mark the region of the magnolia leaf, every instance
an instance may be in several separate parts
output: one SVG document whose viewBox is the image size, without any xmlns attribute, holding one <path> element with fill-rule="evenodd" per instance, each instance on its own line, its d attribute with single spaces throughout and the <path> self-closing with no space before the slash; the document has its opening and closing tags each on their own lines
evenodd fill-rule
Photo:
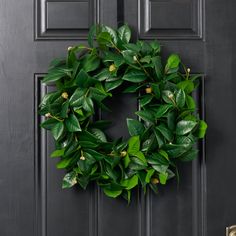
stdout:
<svg viewBox="0 0 236 236">
<path fill-rule="evenodd" d="M 180 160 L 185 162 L 194 160 L 196 158 L 199 151 L 195 149 L 192 149 L 190 150 L 179 157 L 179 161 Z"/>
<path fill-rule="evenodd" d="M 174 136 L 172 132 L 167 128 L 165 124 L 161 123 L 158 127 L 157 125 L 156 128 L 169 142 L 173 140 Z"/>
<path fill-rule="evenodd" d="M 73 106 L 78 106 L 82 105 L 82 104 L 86 90 L 87 89 L 77 88 L 72 95 L 69 100 L 70 105 Z"/>
<path fill-rule="evenodd" d="M 73 172 L 70 172 L 65 175 L 63 179 L 62 186 L 63 190 L 65 188 L 70 188 L 76 184 L 77 182 L 77 178 L 76 180 L 77 175 L 75 171 L 71 171 Z"/>
<path fill-rule="evenodd" d="M 107 82 L 105 85 L 106 90 L 107 92 L 112 90 L 120 86 L 123 82 L 124 81 L 120 79 L 120 80 L 113 81 L 111 82 Z"/>
<path fill-rule="evenodd" d="M 155 170 L 153 169 L 149 169 L 151 170 L 148 170 L 146 175 L 145 180 L 146 183 L 150 183 L 151 178 L 152 176 L 155 172 Z"/>
<path fill-rule="evenodd" d="M 109 33 L 110 36 L 114 44 L 118 44 L 117 43 L 118 40 L 116 31 L 111 28 L 107 26 L 103 26 L 103 30 L 104 30 Z"/>
<path fill-rule="evenodd" d="M 167 119 L 167 123 L 168 127 L 171 131 L 175 130 L 176 126 L 176 112 L 174 111 L 170 111 L 172 112 L 168 112 Z"/>
<path fill-rule="evenodd" d="M 155 56 L 157 57 L 153 57 L 152 60 L 152 61 L 154 65 L 156 76 L 158 80 L 161 80 L 163 75 L 163 68 L 161 60 L 161 57 L 159 56 Z"/>
<path fill-rule="evenodd" d="M 190 80 L 184 80 L 186 81 L 182 81 L 177 84 L 177 87 L 180 89 L 184 90 L 187 94 L 191 93 L 194 89 L 194 83 Z"/>
<path fill-rule="evenodd" d="M 143 124 L 140 121 L 129 118 L 127 118 L 127 125 L 129 133 L 131 136 L 135 136 L 140 135 L 144 132 L 145 128 Z"/>
<path fill-rule="evenodd" d="M 97 84 L 97 80 L 89 76 L 87 72 L 85 71 L 87 70 L 81 69 L 79 73 L 78 74 L 75 79 L 76 83 L 77 84 L 79 88 L 86 88 L 91 86 L 95 84 L 96 82 Z"/>
<path fill-rule="evenodd" d="M 185 104 L 185 92 L 181 89 L 179 89 L 176 94 L 176 102 L 178 107 L 183 108 Z"/>
<path fill-rule="evenodd" d="M 60 157 L 64 155 L 65 149 L 59 149 L 54 151 L 53 151 L 50 156 L 50 157 L 54 158 L 55 157 Z"/>
<path fill-rule="evenodd" d="M 128 153 L 132 155 L 133 153 L 133 155 L 137 153 L 140 149 L 140 140 L 139 136 L 134 136 L 130 138 L 128 142 Z"/>
<path fill-rule="evenodd" d="M 80 186 L 85 190 L 86 189 L 88 184 L 89 184 L 89 178 L 86 176 L 79 176 L 81 177 L 77 178 L 77 181 Z"/>
<path fill-rule="evenodd" d="M 94 105 L 92 99 L 89 97 L 85 97 L 83 101 L 83 104 L 82 105 L 85 111 L 93 113 L 94 111 Z"/>
<path fill-rule="evenodd" d="M 145 110 L 141 110 L 134 113 L 139 116 L 142 120 L 152 123 L 156 122 L 155 121 L 155 117 L 154 115 L 151 111 Z"/>
<path fill-rule="evenodd" d="M 131 50 L 123 50 L 122 53 L 123 56 L 125 61 L 130 64 L 134 64 L 137 62 L 133 59 L 136 57 L 137 57 L 137 56 L 136 52 L 135 52 Z"/>
<path fill-rule="evenodd" d="M 131 36 L 131 31 L 129 27 L 127 26 L 129 25 L 124 24 L 126 25 L 121 26 L 118 30 L 118 35 L 121 40 L 125 43 L 129 43 Z"/>
<path fill-rule="evenodd" d="M 150 42 L 150 46 L 151 46 L 155 53 L 160 53 L 161 48 L 160 45 L 157 40 L 153 40 L 155 41 Z"/>
<path fill-rule="evenodd" d="M 179 56 L 177 54 L 173 54 L 169 56 L 167 62 L 166 66 L 165 67 L 165 71 L 167 74 L 176 72 L 178 69 L 180 62 L 181 62 Z"/>
<path fill-rule="evenodd" d="M 138 177 L 139 176 L 135 175 L 134 176 L 128 179 L 123 180 L 121 183 L 121 184 L 125 189 L 129 190 L 133 188 L 138 185 Z"/>
<path fill-rule="evenodd" d="M 59 122 L 57 123 L 53 126 L 51 130 L 52 134 L 56 141 L 57 140 L 62 136 L 64 130 L 64 126 L 63 122 Z"/>
<path fill-rule="evenodd" d="M 165 90 L 163 91 L 162 92 L 162 97 L 163 99 L 166 103 L 175 104 L 175 97 L 173 93 L 169 90 Z"/>
<path fill-rule="evenodd" d="M 133 154 L 133 155 L 139 159 L 141 160 L 143 165 L 146 165 L 147 162 L 145 157 L 143 153 L 144 152 L 139 151 Z"/>
<path fill-rule="evenodd" d="M 125 74 L 122 78 L 124 80 L 135 83 L 138 83 L 146 80 L 146 76 L 144 72 L 136 70 L 131 70 Z"/>
<path fill-rule="evenodd" d="M 153 97 L 152 95 L 148 94 L 146 96 L 145 94 L 142 98 L 141 96 L 140 102 L 140 106 L 143 107 L 150 103 L 152 101 Z"/>
<path fill-rule="evenodd" d="M 134 84 L 124 89 L 123 93 L 135 93 L 138 89 L 142 87 L 142 84 L 141 86 L 138 84 Z"/>
<path fill-rule="evenodd" d="M 164 138 L 161 133 L 160 133 L 158 129 L 154 129 L 154 133 L 159 147 L 160 148 L 164 145 L 165 141 L 164 143 Z"/>
<path fill-rule="evenodd" d="M 167 172 L 165 173 L 159 173 L 159 179 L 161 184 L 164 185 L 165 185 L 168 178 L 168 173 Z"/>
<path fill-rule="evenodd" d="M 197 133 L 198 138 L 204 138 L 207 128 L 208 127 L 205 121 L 201 120 L 199 122 Z"/>
<path fill-rule="evenodd" d="M 122 192 L 122 190 L 112 190 L 105 188 L 103 188 L 103 190 L 106 196 L 107 195 L 109 197 L 114 198 L 118 197 Z"/>
<path fill-rule="evenodd" d="M 112 42 L 112 38 L 110 34 L 107 32 L 100 32 L 97 36 L 96 38 L 99 45 L 103 47 L 105 45 L 107 45 L 111 43 Z"/>
<path fill-rule="evenodd" d="M 68 167 L 71 162 L 72 159 L 70 158 L 65 158 L 67 159 L 63 159 L 56 164 L 58 165 L 56 165 L 58 169 L 63 169 L 67 167 Z"/>
<path fill-rule="evenodd" d="M 130 160 L 128 152 L 125 157 L 123 159 L 124 167 L 127 168 L 128 167 L 131 160 Z"/>
<path fill-rule="evenodd" d="M 166 105 L 162 105 L 156 110 L 155 114 L 155 118 L 157 119 L 162 117 L 166 114 L 168 110 L 174 106 L 167 104 Z"/>
<path fill-rule="evenodd" d="M 105 136 L 104 132 L 99 129 L 95 128 L 91 129 L 90 131 L 98 140 L 103 142 L 107 142 L 106 136 Z"/>
<path fill-rule="evenodd" d="M 91 98 L 99 102 L 103 101 L 108 95 L 109 97 L 109 94 L 105 92 L 100 90 L 97 88 L 91 87 L 89 91 L 90 91 L 90 94 Z"/>
<path fill-rule="evenodd" d="M 69 132 L 73 132 L 82 131 L 80 125 L 80 124 L 77 118 L 74 114 L 70 114 L 68 118 L 65 120 L 65 124 L 67 129 Z"/>
<path fill-rule="evenodd" d="M 190 132 L 196 127 L 197 123 L 198 122 L 187 120 L 181 120 L 183 121 L 179 121 L 176 126 L 176 134 L 179 135 L 184 135 L 189 133 Z"/>
<path fill-rule="evenodd" d="M 150 84 L 154 94 L 155 94 L 156 98 L 160 99 L 159 98 L 161 97 L 160 88 L 158 84 L 152 83 Z"/>
<path fill-rule="evenodd" d="M 194 110 L 196 107 L 195 101 L 194 100 L 191 96 L 187 95 L 186 98 L 186 102 L 188 109 Z"/>
<path fill-rule="evenodd" d="M 60 68 L 56 68 L 49 70 L 48 74 L 45 76 L 44 77 L 42 81 L 43 83 L 47 83 L 46 84 L 55 82 L 63 78 L 64 77 L 70 77 L 71 75 L 71 69 L 64 68 L 58 67 Z"/>
</svg>

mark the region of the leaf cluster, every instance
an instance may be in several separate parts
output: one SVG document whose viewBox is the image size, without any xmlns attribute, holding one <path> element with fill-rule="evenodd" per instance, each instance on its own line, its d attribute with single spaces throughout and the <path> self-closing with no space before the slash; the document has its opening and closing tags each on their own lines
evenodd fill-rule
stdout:
<svg viewBox="0 0 236 236">
<path fill-rule="evenodd" d="M 177 174 L 178 178 L 177 165 L 178 161 L 192 161 L 198 153 L 196 146 L 198 139 L 203 138 L 207 128 L 207 124 L 199 118 L 195 101 L 192 94 L 199 84 L 198 76 L 191 75 L 177 54 L 171 54 L 164 62 L 161 56 L 161 47 L 157 41 L 149 42 L 139 41 L 131 43 L 131 30 L 126 24 L 116 30 L 104 25 L 94 25 L 90 30 L 88 38 L 88 46 L 82 45 L 69 47 L 66 59 L 55 59 L 51 63 L 47 74 L 42 81 L 47 84 L 55 84 L 56 90 L 48 93 L 44 96 L 39 107 L 39 113 L 47 118 L 40 126 L 50 131 L 55 139 L 56 150 L 52 153 L 50 157 L 60 157 L 57 168 L 66 170 L 66 174 L 63 180 L 63 188 L 70 188 L 78 183 L 84 190 L 92 182 L 96 182 L 103 190 L 106 195 L 115 198 L 122 195 L 129 203 L 131 197 L 132 190 L 138 186 L 142 187 L 145 193 L 148 186 L 156 193 L 159 185 L 164 185 Z M 97 109 L 110 110 L 106 105 L 106 101 L 112 96 L 112 91 L 121 86 L 125 88 L 123 93 L 135 93 L 141 107 L 136 113 L 138 119 L 127 118 L 127 126 L 130 136 L 128 140 L 119 139 L 111 140 L 103 130 L 110 125 L 110 121 L 93 119 Z"/>
</svg>

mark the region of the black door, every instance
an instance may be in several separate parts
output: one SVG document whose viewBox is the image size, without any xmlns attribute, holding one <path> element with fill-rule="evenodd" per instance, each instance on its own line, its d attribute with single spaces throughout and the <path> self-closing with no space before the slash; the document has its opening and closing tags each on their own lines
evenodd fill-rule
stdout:
<svg viewBox="0 0 236 236">
<path fill-rule="evenodd" d="M 236 209 L 236 186 L 236 160 L 235 156 L 236 134 L 235 115 L 236 85 L 234 73 L 236 66 L 236 14 L 236 0 L 223 1 L 219 0 L 96 0 L 1 0 L 0 5 L 0 149 L 1 156 L 0 173 L 0 236 L 7 236 L 129 236 L 190 236 L 221 236 L 225 234 L 225 228 L 236 223 L 235 213 Z M 123 22 L 127 22 L 134 30 L 134 39 L 150 40 L 159 39 L 163 47 L 164 54 L 171 52 L 178 52 L 191 69 L 192 73 L 201 74 L 202 84 L 197 94 L 199 109 L 209 125 L 206 141 L 200 144 L 201 151 L 197 160 L 192 163 L 181 166 L 181 180 L 179 188 L 174 181 L 156 196 L 149 192 L 145 197 L 137 191 L 130 206 L 128 208 L 125 201 L 109 199 L 94 185 L 86 192 L 77 188 L 66 190 L 61 190 L 61 180 L 64 172 L 55 169 L 56 161 L 48 158 L 53 146 L 51 136 L 37 128 L 40 120 L 37 114 L 37 105 L 44 93 L 53 88 L 43 86 L 39 81 L 47 70 L 48 63 L 52 58 L 64 56 L 69 46 L 80 43 L 85 43 L 89 26 L 99 22 L 115 27 Z M 112 105 L 116 108 L 110 116 L 115 125 L 108 131 L 114 136 L 126 134 L 125 117 L 130 116 L 136 108 L 136 99 L 124 95 L 113 98 Z"/>
</svg>

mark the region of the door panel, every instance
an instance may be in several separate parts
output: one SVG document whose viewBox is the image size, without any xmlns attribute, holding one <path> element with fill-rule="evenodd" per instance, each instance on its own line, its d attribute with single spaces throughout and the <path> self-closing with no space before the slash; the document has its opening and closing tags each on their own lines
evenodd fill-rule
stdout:
<svg viewBox="0 0 236 236">
<path fill-rule="evenodd" d="M 236 223 L 235 216 L 235 195 L 236 161 L 234 153 L 236 127 L 234 120 L 236 110 L 234 106 L 236 85 L 234 80 L 235 56 L 235 42 L 236 2 L 232 0 L 227 1 L 215 0 L 102 0 L 37 0 L 32 1 L 1 0 L 0 5 L 0 131 L 2 137 L 0 141 L 1 158 L 0 173 L 0 236 L 62 236 L 66 235 L 97 236 L 119 235 L 128 236 L 174 236 L 217 236 L 224 235 L 225 227 Z M 133 40 L 140 39 L 149 41 L 158 38 L 163 48 L 163 57 L 172 52 L 179 53 L 183 61 L 188 63 L 192 73 L 202 75 L 202 82 L 196 94 L 200 114 L 207 119 L 209 126 L 206 141 L 199 143 L 200 152 L 197 160 L 192 163 L 181 164 L 179 168 L 181 173 L 179 187 L 174 180 L 165 188 L 160 188 L 160 192 L 157 196 L 150 192 L 145 196 L 138 190 L 134 193 L 131 205 L 127 206 L 125 201 L 109 199 L 95 185 L 84 191 L 78 188 L 61 190 L 61 182 L 64 172 L 56 169 L 55 165 L 57 160 L 49 158 L 53 145 L 52 137 L 38 127 L 42 119 L 37 114 L 37 106 L 44 93 L 54 88 L 44 86 L 40 82 L 52 58 L 64 56 L 69 46 L 86 42 L 89 26 L 99 22 L 115 27 L 126 21 L 133 29 Z M 110 137 L 127 136 L 125 117 L 133 117 L 138 105 L 135 97 L 128 95 L 120 95 L 119 90 L 109 103 L 113 113 L 98 112 L 96 117 L 113 120 L 113 125 L 107 132 Z"/>
</svg>

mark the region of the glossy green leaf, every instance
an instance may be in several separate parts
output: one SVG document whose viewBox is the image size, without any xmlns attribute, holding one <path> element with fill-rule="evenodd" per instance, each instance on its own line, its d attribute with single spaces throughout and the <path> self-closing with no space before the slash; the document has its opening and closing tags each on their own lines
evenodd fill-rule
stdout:
<svg viewBox="0 0 236 236">
<path fill-rule="evenodd" d="M 62 184 L 62 186 L 63 189 L 67 188 L 71 188 L 73 186 L 77 183 L 77 178 L 76 180 L 77 175 L 75 171 L 73 171 L 68 173 L 64 176 Z"/>
<path fill-rule="evenodd" d="M 58 121 L 56 119 L 50 118 L 46 120 L 40 124 L 41 127 L 45 129 L 50 130 L 55 126 L 56 123 L 57 125 Z"/>
<path fill-rule="evenodd" d="M 137 56 L 136 52 L 135 52 L 131 50 L 123 50 L 122 53 L 123 56 L 125 61 L 130 64 L 135 64 L 136 62 L 134 59 L 134 57 L 138 57 Z"/>
<path fill-rule="evenodd" d="M 196 127 L 197 123 L 198 122 L 186 120 L 182 120 L 178 122 L 176 126 L 176 134 L 179 135 L 184 135 L 189 133 L 190 132 Z"/>
<path fill-rule="evenodd" d="M 184 90 L 187 94 L 191 93 L 194 89 L 194 83 L 190 80 L 184 80 L 186 81 L 182 81 L 177 84 L 177 87 L 180 89 Z"/>
<path fill-rule="evenodd" d="M 142 120 L 152 123 L 156 122 L 155 121 L 155 117 L 153 113 L 147 110 L 141 110 L 134 113 L 139 116 Z"/>
<path fill-rule="evenodd" d="M 103 101 L 108 95 L 109 97 L 109 94 L 105 93 L 107 92 L 102 91 L 97 88 L 91 87 L 89 91 L 90 91 L 90 94 L 91 98 L 99 102 Z"/>
<path fill-rule="evenodd" d="M 85 176 L 81 176 L 77 178 L 77 181 L 80 186 L 85 190 L 86 189 L 88 184 L 89 184 L 89 177 Z"/>
<path fill-rule="evenodd" d="M 131 152 L 131 154 L 141 160 L 143 165 L 146 165 L 147 162 L 145 157 L 142 151 L 138 151 L 138 152 L 132 154 Z"/>
<path fill-rule="evenodd" d="M 118 35 L 121 40 L 125 43 L 129 43 L 131 36 L 131 31 L 128 25 L 124 24 L 126 25 L 121 26 L 118 30 L 117 33 L 118 31 Z"/>
<path fill-rule="evenodd" d="M 176 102 L 178 107 L 183 108 L 185 104 L 185 92 L 181 89 L 179 89 L 176 94 Z"/>
<path fill-rule="evenodd" d="M 154 51 L 155 54 L 160 53 L 161 49 L 161 47 L 157 40 L 153 40 L 155 41 L 151 41 L 150 44 L 150 45 Z"/>
<path fill-rule="evenodd" d="M 56 164 L 58 165 L 56 165 L 58 169 L 63 169 L 68 167 L 71 162 L 72 159 L 70 158 L 65 158 L 67 159 L 63 159 Z"/>
<path fill-rule="evenodd" d="M 125 189 L 129 190 L 133 188 L 138 185 L 138 177 L 139 176 L 135 175 L 134 176 L 128 179 L 123 180 L 121 183 L 121 184 Z"/>
<path fill-rule="evenodd" d="M 166 184 L 168 177 L 168 173 L 167 172 L 165 173 L 159 173 L 159 179 L 161 184 L 164 185 Z"/>
<path fill-rule="evenodd" d="M 68 116 L 69 106 L 69 100 L 68 100 L 62 104 L 60 115 L 61 118 L 66 118 Z"/>
<path fill-rule="evenodd" d="M 154 65 L 156 76 L 158 80 L 161 80 L 163 76 L 163 65 L 162 67 L 161 57 L 159 56 L 155 56 L 157 57 L 153 57 L 152 60 L 152 61 Z"/>
<path fill-rule="evenodd" d="M 128 153 L 132 155 L 132 154 L 136 154 L 140 149 L 140 140 L 139 136 L 134 136 L 130 138 L 128 142 Z"/>
<path fill-rule="evenodd" d="M 105 85 L 106 91 L 110 91 L 120 86 L 123 82 L 124 81 L 120 79 L 120 80 L 113 81 L 111 82 L 107 82 Z"/>
<path fill-rule="evenodd" d="M 206 133 L 207 127 L 208 127 L 205 121 L 201 120 L 200 119 L 198 126 L 197 134 L 198 138 L 204 138 L 204 137 Z"/>
<path fill-rule="evenodd" d="M 135 70 L 131 70 L 125 74 L 122 78 L 122 79 L 130 82 L 137 83 L 144 81 L 147 79 L 145 73 L 141 71 Z"/>
<path fill-rule="evenodd" d="M 164 123 L 159 124 L 161 125 L 156 126 L 156 128 L 169 142 L 173 140 L 174 136 L 173 134 Z"/>
<path fill-rule="evenodd" d="M 92 135 L 93 134 L 99 141 L 103 142 L 107 142 L 106 136 L 102 130 L 96 128 L 92 128 L 90 131 Z"/>
<path fill-rule="evenodd" d="M 86 58 L 83 62 L 83 70 L 86 72 L 90 72 L 95 70 L 99 67 L 100 63 L 100 61 L 99 57 L 95 54 L 91 54 L 90 56 L 86 57 Z"/>
<path fill-rule="evenodd" d="M 164 144 L 165 143 L 164 138 L 158 129 L 155 128 L 154 131 L 155 136 L 159 147 L 160 149 Z"/>
<path fill-rule="evenodd" d="M 196 107 L 195 101 L 194 100 L 191 96 L 187 95 L 186 98 L 186 102 L 188 109 L 194 110 Z"/>
<path fill-rule="evenodd" d="M 172 73 L 177 71 L 180 63 L 180 59 L 178 55 L 177 54 L 173 54 L 169 56 L 167 62 L 166 66 L 165 67 L 165 71 L 168 75 L 168 73 Z"/>
<path fill-rule="evenodd" d="M 77 118 L 74 114 L 70 114 L 68 118 L 65 120 L 65 124 L 67 129 L 69 132 L 73 132 L 82 131 L 80 125 L 80 124 Z"/>
<path fill-rule="evenodd" d="M 104 188 L 103 189 L 103 190 L 106 196 L 113 198 L 115 198 L 119 196 L 122 192 L 122 190 L 111 190 Z"/>
<path fill-rule="evenodd" d="M 128 152 L 125 157 L 123 159 L 124 167 L 127 168 L 128 167 L 131 160 L 130 160 Z"/>
<path fill-rule="evenodd" d="M 135 136 L 140 135 L 144 132 L 145 128 L 143 124 L 140 121 L 129 118 L 127 118 L 127 125 L 129 133 L 131 136 Z"/>
<path fill-rule="evenodd" d="M 54 158 L 55 157 L 60 157 L 64 155 L 65 149 L 59 149 L 54 151 L 53 151 L 50 156 L 50 157 Z"/>
<path fill-rule="evenodd" d="M 85 151 L 91 155 L 92 157 L 98 161 L 100 161 L 104 159 L 105 157 L 105 155 L 96 151 L 92 149 L 86 149 Z"/>
<path fill-rule="evenodd" d="M 89 76 L 85 70 L 83 69 L 82 68 L 78 74 L 75 79 L 76 83 L 77 84 L 79 88 L 85 88 L 89 87 L 93 85 L 97 82 L 97 80 Z"/>
<path fill-rule="evenodd" d="M 140 103 L 140 106 L 143 107 L 150 103 L 152 101 L 153 97 L 152 95 L 148 94 L 143 96 L 142 96 L 139 103 Z"/>
<path fill-rule="evenodd" d="M 85 111 L 93 113 L 94 111 L 94 105 L 92 99 L 89 97 L 85 97 L 83 101 L 83 105 L 82 103 L 83 108 Z"/>
<path fill-rule="evenodd" d="M 151 179 L 151 178 L 155 172 L 155 170 L 154 169 L 150 169 L 149 171 L 148 169 L 145 180 L 146 183 L 150 183 Z"/>
<path fill-rule="evenodd" d="M 78 88 L 77 88 L 72 95 L 69 100 L 70 105 L 73 106 L 78 106 L 82 105 L 82 103 L 84 98 L 85 92 L 86 94 L 86 89 Z"/>
<path fill-rule="evenodd" d="M 142 87 L 142 85 L 140 86 L 139 84 L 134 84 L 124 89 L 123 93 L 134 93 L 141 87 Z"/>
<path fill-rule="evenodd" d="M 152 83 L 150 83 L 150 85 L 156 98 L 158 98 L 158 100 L 161 96 L 160 88 L 158 84 Z"/>
<path fill-rule="evenodd" d="M 97 36 L 96 38 L 99 45 L 102 46 L 110 44 L 112 41 L 111 35 L 107 32 L 100 32 Z"/>
<path fill-rule="evenodd" d="M 56 69 L 49 70 L 48 74 L 43 78 L 42 82 L 47 84 L 49 83 L 53 83 L 63 78 L 64 77 L 70 77 L 71 75 L 71 69 L 64 68 L 58 67 L 60 68 L 54 68 Z"/>
<path fill-rule="evenodd" d="M 165 102 L 171 104 L 175 104 L 175 97 L 173 93 L 169 90 L 163 90 L 162 93 L 162 97 Z"/>
<path fill-rule="evenodd" d="M 110 36 L 114 44 L 118 44 L 117 43 L 118 40 L 116 31 L 112 29 L 112 28 L 107 26 L 103 26 L 103 30 L 109 33 Z"/>
<path fill-rule="evenodd" d="M 180 160 L 185 162 L 194 160 L 196 158 L 199 151 L 195 149 L 192 149 L 190 150 L 179 157 L 179 161 Z"/>
<path fill-rule="evenodd" d="M 176 112 L 174 111 L 170 111 L 172 112 L 168 112 L 167 119 L 167 124 L 169 129 L 173 131 L 174 129 L 175 131 L 176 125 Z"/>
<path fill-rule="evenodd" d="M 56 141 L 57 140 L 62 136 L 64 130 L 64 126 L 63 122 L 59 122 L 57 123 L 53 126 L 51 130 L 52 134 Z"/>
<path fill-rule="evenodd" d="M 94 43 L 94 39 L 96 35 L 97 29 L 97 25 L 94 25 L 90 27 L 88 35 L 88 43 L 90 47 L 93 47 Z"/>
<path fill-rule="evenodd" d="M 156 110 L 155 114 L 155 118 L 157 119 L 163 117 L 173 106 L 169 104 L 165 104 L 167 105 L 162 105 Z"/>
</svg>

